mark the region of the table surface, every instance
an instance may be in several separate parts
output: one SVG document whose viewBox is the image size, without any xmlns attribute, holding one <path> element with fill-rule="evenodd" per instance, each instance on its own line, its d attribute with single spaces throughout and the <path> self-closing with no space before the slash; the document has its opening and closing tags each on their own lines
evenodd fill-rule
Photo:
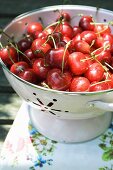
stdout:
<svg viewBox="0 0 113 170">
<path fill-rule="evenodd" d="M 54 0 L 45 1 L 41 0 L 36 1 L 30 0 L 18 0 L 20 1 L 14 0 L 0 0 L 0 28 L 4 28 L 11 20 L 20 14 L 25 12 L 39 8 L 46 6 L 56 5 L 65 4 L 85 5 L 94 6 L 104 8 L 111 10 L 113 10 L 113 0 L 101 1 L 103 0 L 86 0 L 88 1 L 80 0 L 63 0 L 65 1 L 59 0 L 60 1 Z M 0 66 L 0 133 L 0 147 L 1 149 L 4 140 L 15 118 L 17 112 L 22 102 L 22 101 L 14 91 L 6 79 Z"/>
<path fill-rule="evenodd" d="M 2 151 L 0 155 L 0 170 L 22 170 L 20 169 L 29 170 L 63 170 L 65 166 L 65 170 L 113 170 L 113 121 L 109 128 L 102 134 L 98 137 L 92 140 L 86 142 L 70 144 L 55 142 L 44 136 L 40 134 L 39 130 L 34 128 L 29 118 L 29 108 L 27 104 L 23 102 L 22 106 L 18 112 L 15 120 L 8 134 L 3 146 Z"/>
</svg>

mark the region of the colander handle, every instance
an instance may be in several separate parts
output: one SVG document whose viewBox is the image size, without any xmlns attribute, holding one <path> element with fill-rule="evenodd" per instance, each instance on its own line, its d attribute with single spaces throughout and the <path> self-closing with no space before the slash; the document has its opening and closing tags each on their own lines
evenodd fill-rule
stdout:
<svg viewBox="0 0 113 170">
<path fill-rule="evenodd" d="M 102 101 L 94 100 L 89 102 L 88 101 L 88 105 L 91 107 L 100 108 L 98 109 L 109 111 L 113 111 L 113 103 L 107 103 Z"/>
</svg>

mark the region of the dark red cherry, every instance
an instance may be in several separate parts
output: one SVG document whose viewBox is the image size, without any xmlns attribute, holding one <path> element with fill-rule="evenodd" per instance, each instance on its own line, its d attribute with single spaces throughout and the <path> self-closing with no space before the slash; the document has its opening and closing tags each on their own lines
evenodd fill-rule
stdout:
<svg viewBox="0 0 113 170">
<path fill-rule="evenodd" d="M 84 30 L 88 30 L 93 31 L 95 26 L 95 25 L 91 23 L 95 23 L 93 22 L 93 18 L 90 16 L 82 16 L 79 22 L 79 26 Z"/>
<path fill-rule="evenodd" d="M 63 90 L 63 91 L 68 89 L 70 85 L 72 77 L 70 73 L 71 72 L 64 72 L 63 74 L 61 70 L 56 68 L 57 69 L 53 68 L 55 69 L 52 69 L 48 72 L 46 81 L 47 81 L 48 86 L 52 89 L 57 90 L 61 90 L 59 91 Z"/>
<path fill-rule="evenodd" d="M 46 79 L 48 71 L 50 70 L 50 67 L 48 66 L 47 65 L 44 58 L 39 58 L 35 60 L 33 64 L 33 69 L 35 73 L 37 76 L 38 80 L 42 80 L 41 81 Z"/>
<path fill-rule="evenodd" d="M 67 50 L 63 47 L 58 47 L 60 48 L 52 49 L 46 54 L 46 63 L 47 63 L 52 67 L 63 69 L 66 69 L 67 67 L 68 58 L 69 54 L 68 50 Z"/>
<path fill-rule="evenodd" d="M 37 77 L 33 69 L 27 69 L 25 70 L 20 73 L 19 74 L 18 76 L 24 80 L 25 80 L 31 83 L 36 83 L 37 81 Z"/>
</svg>

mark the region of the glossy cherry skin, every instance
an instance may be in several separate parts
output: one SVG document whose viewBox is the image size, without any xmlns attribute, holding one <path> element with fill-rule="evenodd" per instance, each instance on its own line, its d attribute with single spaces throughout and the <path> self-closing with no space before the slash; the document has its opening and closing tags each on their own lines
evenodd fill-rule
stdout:
<svg viewBox="0 0 113 170">
<path fill-rule="evenodd" d="M 61 13 L 58 17 L 56 21 L 58 21 L 58 20 L 70 22 L 71 18 L 69 14 L 70 13 L 65 12 L 61 12 Z"/>
<path fill-rule="evenodd" d="M 89 54 L 90 52 L 90 45 L 86 42 L 82 40 L 78 40 L 80 41 L 76 41 L 74 44 L 74 47 L 77 52 L 80 52 L 85 54 Z"/>
<path fill-rule="evenodd" d="M 68 50 L 64 50 L 66 49 L 63 47 L 58 47 L 60 48 L 52 49 L 46 54 L 46 63 L 50 65 L 50 66 L 55 68 L 66 69 L 67 67 L 68 58 L 69 54 Z"/>
<path fill-rule="evenodd" d="M 33 62 L 36 58 L 36 57 L 33 53 L 31 49 L 28 49 L 23 53 L 26 54 L 21 56 L 22 60 L 26 62 L 31 66 L 32 66 Z"/>
<path fill-rule="evenodd" d="M 75 36 L 80 33 L 82 33 L 82 28 L 78 26 L 74 26 L 73 29 L 73 36 Z"/>
<path fill-rule="evenodd" d="M 19 50 L 22 52 L 23 52 L 30 48 L 32 43 L 32 41 L 28 40 L 30 39 L 25 38 L 21 39 L 20 41 L 18 41 L 17 45 Z"/>
<path fill-rule="evenodd" d="M 62 23 L 58 26 L 57 31 L 58 32 L 59 32 L 64 36 L 71 38 L 73 37 L 73 29 L 71 25 L 65 22 L 63 23 Z"/>
<path fill-rule="evenodd" d="M 90 45 L 95 42 L 95 41 L 97 37 L 96 33 L 93 31 L 83 31 L 81 34 L 81 39 L 88 43 Z"/>
<path fill-rule="evenodd" d="M 44 57 L 46 52 L 51 49 L 51 47 L 47 42 L 46 44 L 46 40 L 39 38 L 37 39 L 35 39 L 32 44 L 31 47 L 32 52 L 33 52 L 36 57 Z"/>
<path fill-rule="evenodd" d="M 37 81 L 37 77 L 33 69 L 27 69 L 25 70 L 20 73 L 19 74 L 18 76 L 24 80 L 29 82 L 32 83 L 36 83 Z"/>
<path fill-rule="evenodd" d="M 87 71 L 88 67 L 88 62 L 87 62 L 85 54 L 84 54 L 80 52 L 74 52 L 70 54 L 68 58 L 68 61 L 69 67 L 72 73 L 76 75 L 81 75 L 85 73 Z"/>
<path fill-rule="evenodd" d="M 96 24 L 94 28 L 94 32 L 98 34 L 99 36 L 102 35 L 107 34 L 105 33 L 110 34 L 111 32 L 111 30 L 109 26 L 105 24 Z"/>
<path fill-rule="evenodd" d="M 33 36 L 33 34 L 37 31 L 42 31 L 43 29 L 43 27 L 41 23 L 37 22 L 32 22 L 28 24 L 27 29 L 27 33 Z"/>
<path fill-rule="evenodd" d="M 105 82 L 98 82 L 100 83 L 96 82 L 92 83 L 90 86 L 89 91 L 91 92 L 100 91 L 107 90 L 111 88 L 109 83 L 107 81 Z"/>
<path fill-rule="evenodd" d="M 98 82 L 102 80 L 104 75 L 104 69 L 101 64 L 100 64 L 96 62 L 91 65 L 89 67 L 85 74 L 85 77 L 89 79 L 88 80 L 91 82 L 95 82 L 94 81 Z"/>
<path fill-rule="evenodd" d="M 93 31 L 95 26 L 93 26 L 95 25 L 91 23 L 93 23 L 93 18 L 90 16 L 82 16 L 79 22 L 79 26 L 84 30 L 88 30 Z"/>
<path fill-rule="evenodd" d="M 4 47 L 0 49 L 0 57 L 4 63 L 5 64 L 8 66 L 10 66 L 14 63 L 17 62 L 17 57 L 18 59 L 17 55 L 18 56 L 16 51 L 15 48 L 7 46 L 8 47 Z"/>
<path fill-rule="evenodd" d="M 64 91 L 68 89 L 70 85 L 72 77 L 70 73 L 71 72 L 67 72 L 61 73 L 63 72 L 59 69 L 55 68 L 53 69 L 52 69 L 48 72 L 46 81 L 48 85 L 51 89 L 57 90 Z"/>
<path fill-rule="evenodd" d="M 93 55 L 95 55 L 95 59 L 96 59 L 101 63 L 103 64 L 108 63 L 110 64 L 111 62 L 112 57 L 110 51 L 106 50 L 103 49 L 105 48 L 100 48 L 102 49 L 99 49 L 93 52 Z"/>
<path fill-rule="evenodd" d="M 18 75 L 25 70 L 29 68 L 29 66 L 26 62 L 22 61 L 15 63 L 11 66 L 10 71 L 16 75 Z"/>
<path fill-rule="evenodd" d="M 50 69 L 50 67 L 46 65 L 45 60 L 44 58 L 39 58 L 35 60 L 33 64 L 33 69 L 35 73 L 36 74 L 39 81 L 45 80 L 47 76 L 47 74 Z"/>
<path fill-rule="evenodd" d="M 88 91 L 90 86 L 90 83 L 88 79 L 84 77 L 77 77 L 73 78 L 71 83 L 70 86 L 69 90 L 72 92 L 81 92 Z"/>
</svg>

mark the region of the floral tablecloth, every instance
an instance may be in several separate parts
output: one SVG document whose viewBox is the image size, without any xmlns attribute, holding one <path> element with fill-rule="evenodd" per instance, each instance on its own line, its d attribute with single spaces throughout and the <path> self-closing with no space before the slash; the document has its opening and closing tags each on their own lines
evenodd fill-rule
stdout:
<svg viewBox="0 0 113 170">
<path fill-rule="evenodd" d="M 113 170 L 113 122 L 110 127 L 104 134 L 97 138 L 93 140 L 83 143 L 74 144 L 70 144 L 58 143 L 54 141 L 52 141 L 44 136 L 43 136 L 31 125 L 28 114 L 27 105 L 26 103 L 23 103 L 17 114 L 17 116 L 13 124 L 11 129 L 8 134 L 3 147 L 0 158 L 0 170 Z"/>
</svg>

